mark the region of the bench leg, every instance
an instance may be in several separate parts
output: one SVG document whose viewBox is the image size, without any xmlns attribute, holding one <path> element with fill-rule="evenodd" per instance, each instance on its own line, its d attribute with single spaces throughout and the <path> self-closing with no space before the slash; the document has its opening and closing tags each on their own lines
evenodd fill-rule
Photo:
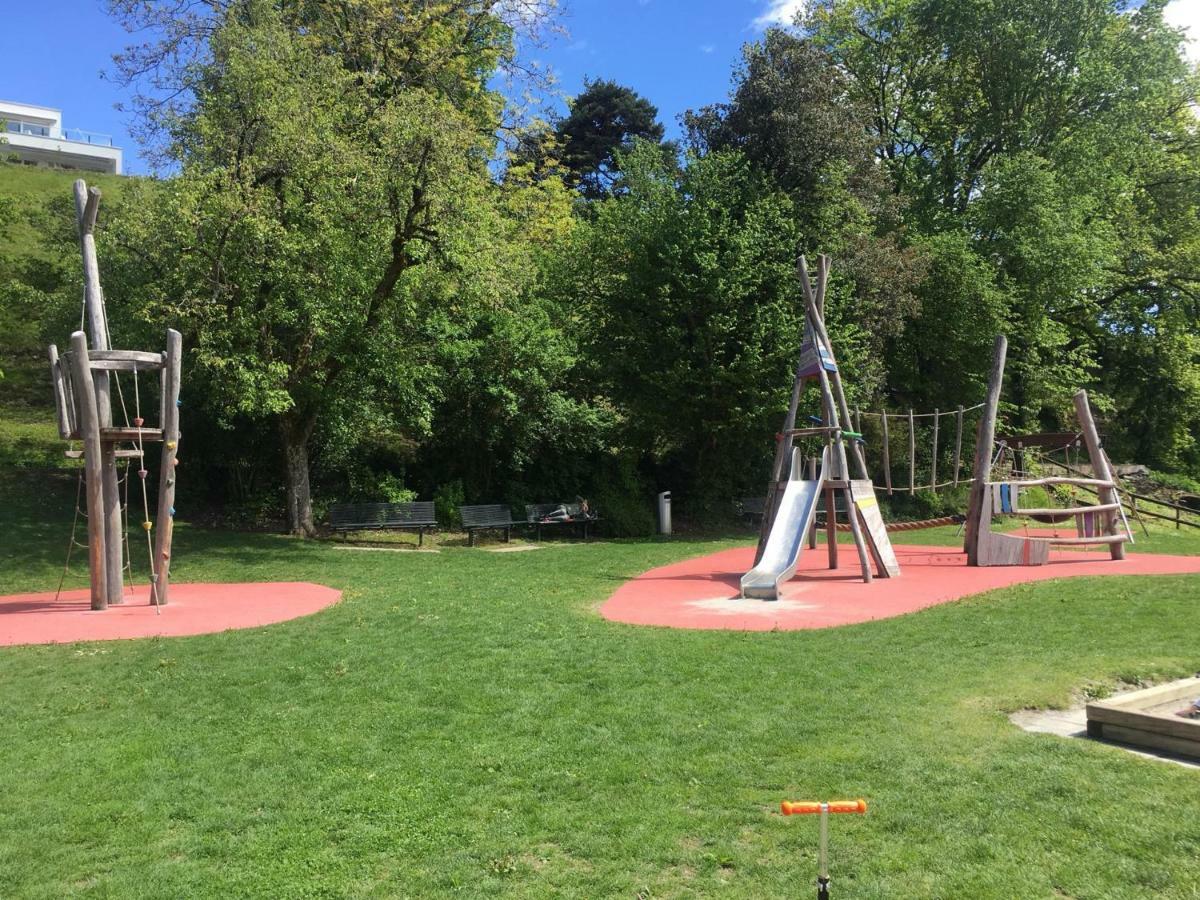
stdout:
<svg viewBox="0 0 1200 900">
<path fill-rule="evenodd" d="M 468 530 L 469 547 L 475 547 L 475 530 Z"/>
<path fill-rule="evenodd" d="M 418 530 L 418 546 L 421 547 L 423 546 L 423 541 L 424 527 L 420 527 Z"/>
<path fill-rule="evenodd" d="M 504 542 L 509 544 L 510 538 L 510 528 L 505 527 L 504 532 Z"/>
</svg>

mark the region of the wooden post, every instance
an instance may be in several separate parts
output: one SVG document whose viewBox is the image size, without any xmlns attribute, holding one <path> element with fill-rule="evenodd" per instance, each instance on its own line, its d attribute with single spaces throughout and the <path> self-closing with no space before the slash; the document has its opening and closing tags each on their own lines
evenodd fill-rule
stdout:
<svg viewBox="0 0 1200 900">
<path fill-rule="evenodd" d="M 915 419 L 913 410 L 910 408 L 908 412 L 909 459 L 910 460 L 909 473 L 909 490 L 910 494 L 915 494 Z"/>
<path fill-rule="evenodd" d="M 962 437 L 964 410 L 963 405 L 958 405 L 956 413 L 956 437 L 954 457 L 954 470 L 953 485 L 957 487 L 960 477 Z"/>
<path fill-rule="evenodd" d="M 818 280 L 816 292 L 817 309 L 823 321 L 825 309 L 826 292 L 830 270 L 829 258 L 824 254 L 820 254 L 818 258 Z"/>
<path fill-rule="evenodd" d="M 809 458 L 807 462 L 807 479 L 811 481 L 817 481 L 817 475 L 818 461 L 815 456 Z M 808 545 L 810 549 L 815 550 L 817 546 L 817 537 L 816 518 L 814 514 L 808 537 Z"/>
<path fill-rule="evenodd" d="M 817 300 L 809 278 L 805 257 L 801 255 L 798 262 L 802 290 L 809 313 L 809 320 L 813 327 L 815 336 L 824 347 L 834 365 L 832 373 L 826 372 L 823 366 L 819 366 L 822 376 L 822 383 L 831 382 L 832 388 L 830 400 L 836 402 L 836 408 L 840 415 L 840 421 L 849 425 L 851 418 L 836 360 L 836 356 L 829 338 Z M 869 480 L 864 458 L 857 442 L 851 442 L 851 454 L 855 461 L 861 479 Z M 819 273 L 825 271 L 824 279 L 828 277 L 828 258 L 822 254 L 818 261 Z M 846 479 L 851 478 L 848 470 L 843 474 Z M 831 420 L 828 424 L 834 424 Z"/>
<path fill-rule="evenodd" d="M 800 363 L 798 359 L 788 410 L 785 416 L 782 430 L 776 442 L 776 451 L 773 463 L 771 480 L 768 487 L 755 557 L 755 566 L 761 559 L 776 515 L 780 494 L 779 485 L 787 476 L 784 470 L 790 459 L 794 440 L 790 433 L 794 428 L 800 400 L 803 394 L 805 380 L 800 374 Z"/>
<path fill-rule="evenodd" d="M 836 570 L 838 566 L 838 552 L 836 526 L 836 502 L 833 488 L 827 488 L 825 492 L 826 522 L 826 536 L 828 560 L 828 565 L 831 570 Z"/>
<path fill-rule="evenodd" d="M 72 425 L 72 417 L 68 409 L 66 390 L 57 347 L 53 344 L 48 347 L 48 354 L 56 406 L 56 418 L 60 437 L 64 440 L 70 440 L 74 429 Z"/>
<path fill-rule="evenodd" d="M 104 611 L 108 604 L 108 582 L 106 570 L 108 555 L 105 548 L 106 532 L 103 510 L 104 501 L 101 447 L 96 397 L 88 353 L 87 338 L 84 332 L 78 331 L 71 336 L 71 360 L 78 405 L 79 432 L 84 445 L 84 449 L 91 609 Z"/>
<path fill-rule="evenodd" d="M 152 584 L 152 600 L 160 606 L 167 604 L 173 527 L 177 453 L 179 438 L 179 406 L 182 348 L 181 334 L 173 329 L 168 329 L 163 380 L 164 417 L 161 422 L 163 446 L 159 483 L 157 522 L 154 546 L 154 559 L 155 571 Z"/>
<path fill-rule="evenodd" d="M 1086 390 L 1080 390 L 1074 396 L 1074 405 L 1088 451 L 1094 478 L 1115 484 L 1115 477 L 1109 461 L 1101 443 L 1091 411 Z M 1118 513 L 1114 507 L 1100 513 L 1105 535 L 1114 536 L 1118 533 Z M 1120 498 L 1114 486 L 1099 488 L 1097 492 L 1100 505 L 1120 504 Z M 1114 542 L 1109 545 L 1112 560 L 1121 560 L 1125 558 L 1125 548 L 1123 542 Z"/>
<path fill-rule="evenodd" d="M 939 427 L 940 417 L 939 410 L 935 407 L 934 414 L 934 421 L 932 445 L 931 478 L 930 490 L 934 491 L 937 487 L 938 444 Z"/>
<path fill-rule="evenodd" d="M 1007 347 L 1006 337 L 1001 333 L 995 338 L 992 369 L 989 376 L 988 391 L 977 432 L 972 483 L 969 498 L 967 517 L 965 525 L 964 548 L 968 557 L 968 565 L 978 565 L 978 548 L 979 520 L 984 498 L 985 485 L 990 469 L 992 447 L 995 437 L 995 430 L 1002 387 Z"/>
<path fill-rule="evenodd" d="M 881 412 L 883 451 L 883 461 L 884 475 L 887 492 L 890 497 L 893 493 L 890 465 L 889 431 L 887 420 L 887 414 L 885 410 Z"/>
<path fill-rule="evenodd" d="M 111 346 L 100 279 L 94 234 L 101 194 L 98 188 L 89 189 L 83 179 L 77 179 L 73 186 L 84 278 L 84 290 L 86 317 L 92 349 L 109 350 Z M 105 440 L 99 448 L 103 497 L 102 519 L 105 525 L 106 541 L 107 603 L 118 604 L 123 600 L 123 536 L 119 482 L 116 468 L 115 443 Z M 93 376 L 99 429 L 112 428 L 111 384 L 108 371 L 99 371 Z"/>
<path fill-rule="evenodd" d="M 861 454 L 863 455 L 864 463 L 866 462 L 865 443 L 865 434 L 862 428 L 861 411 L 857 406 L 853 411 L 854 430 L 864 437 L 860 439 L 856 439 Z"/>
</svg>

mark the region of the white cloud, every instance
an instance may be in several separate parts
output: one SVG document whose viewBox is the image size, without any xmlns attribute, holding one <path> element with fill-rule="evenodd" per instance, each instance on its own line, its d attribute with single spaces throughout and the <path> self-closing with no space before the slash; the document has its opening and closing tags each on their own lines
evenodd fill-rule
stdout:
<svg viewBox="0 0 1200 900">
<path fill-rule="evenodd" d="M 698 49 L 705 54 L 712 54 L 716 47 L 712 44 L 704 44 L 700 45 Z"/>
<path fill-rule="evenodd" d="M 1164 8 L 1164 21 L 1173 27 L 1187 29 L 1186 36 L 1189 41 L 1185 47 L 1185 51 L 1189 60 L 1194 63 L 1200 62 L 1200 0 L 1174 0 Z"/>
<path fill-rule="evenodd" d="M 760 29 L 764 29 L 773 26 L 789 26 L 793 24 L 797 14 L 805 10 L 808 4 L 808 0 L 767 0 L 767 8 L 753 20 L 753 26 Z"/>
</svg>

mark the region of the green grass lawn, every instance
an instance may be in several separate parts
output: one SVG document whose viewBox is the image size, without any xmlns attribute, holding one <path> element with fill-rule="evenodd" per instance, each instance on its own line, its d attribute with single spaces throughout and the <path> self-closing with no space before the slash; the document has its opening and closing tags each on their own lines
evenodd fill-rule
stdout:
<svg viewBox="0 0 1200 900">
<path fill-rule="evenodd" d="M 842 897 L 1195 897 L 1200 891 L 1200 773 L 1102 745 L 1023 733 L 1005 715 L 1020 707 L 1065 705 L 1081 690 L 1192 674 L 1200 665 L 1196 632 L 1200 579 L 1189 577 L 1085 579 L 1021 586 L 891 620 L 825 631 L 759 634 L 674 631 L 607 623 L 595 608 L 622 581 L 646 568 L 732 545 L 732 539 L 565 544 L 540 552 L 355 553 L 316 543 L 181 527 L 176 558 L 180 580 L 311 579 L 345 590 L 344 602 L 315 616 L 263 629 L 189 638 L 0 649 L 0 897 L 202 897 L 485 896 L 754 897 L 806 895 L 815 869 L 816 821 L 778 816 L 781 798 L 867 797 L 868 816 L 835 818 L 832 831 L 834 887 Z M 4 476 L 0 591 L 53 589 L 62 565 L 73 483 L 17 473 Z"/>
</svg>

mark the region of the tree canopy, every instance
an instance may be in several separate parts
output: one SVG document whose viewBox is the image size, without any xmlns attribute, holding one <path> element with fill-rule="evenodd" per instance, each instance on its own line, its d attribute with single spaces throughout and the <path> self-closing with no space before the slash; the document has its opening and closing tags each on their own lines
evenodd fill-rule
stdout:
<svg viewBox="0 0 1200 900">
<path fill-rule="evenodd" d="M 133 181 L 105 206 L 99 247 L 115 330 L 185 330 L 189 444 L 202 446 L 192 479 L 223 502 L 284 514 L 292 531 L 308 534 L 329 500 L 434 497 L 443 502 L 536 502 L 590 496 L 618 531 L 648 528 L 648 497 L 663 488 L 716 515 L 731 498 L 762 490 L 804 321 L 793 270 L 798 252 L 834 257 L 826 314 L 853 404 L 870 410 L 970 406 L 982 396 L 994 334 L 1010 336 L 1004 415 L 1013 429 L 1067 428 L 1073 391 L 1089 388 L 1112 455 L 1170 471 L 1200 475 L 1200 81 L 1162 17 L 1164 0 L 816 0 L 790 29 L 772 29 L 744 48 L 727 96 L 683 115 L 680 144 L 671 142 L 654 106 L 632 86 L 590 79 L 560 117 L 513 133 L 513 102 L 496 88 L 498 72 L 526 69 L 522 49 L 549 24 L 553 6 L 534 0 L 417 3 L 370 0 L 214 0 L 204 5 L 111 0 L 120 20 L 153 36 L 116 60 L 166 178 Z M 36 253 L 5 252 L 0 264 L 0 322 L 23 345 L 58 339 L 79 311 L 69 202 L 29 210 L 0 189 L 0 229 L 35 229 L 46 237 Z"/>
</svg>

